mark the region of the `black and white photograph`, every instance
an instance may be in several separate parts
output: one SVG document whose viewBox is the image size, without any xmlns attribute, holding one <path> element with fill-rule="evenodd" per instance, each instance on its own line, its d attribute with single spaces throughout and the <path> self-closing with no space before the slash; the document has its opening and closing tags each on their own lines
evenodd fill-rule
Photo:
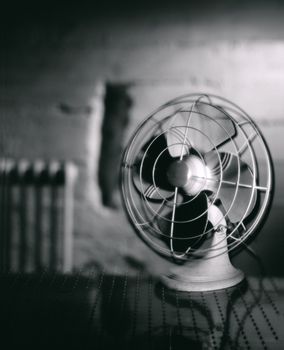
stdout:
<svg viewBox="0 0 284 350">
<path fill-rule="evenodd" d="M 284 350 L 284 1 L 278 0 L 147 0 L 141 1 L 119 0 L 58 1 L 52 0 L 3 0 L 1 5 L 0 42 L 0 348 L 4 350 L 109 350 Z"/>
</svg>

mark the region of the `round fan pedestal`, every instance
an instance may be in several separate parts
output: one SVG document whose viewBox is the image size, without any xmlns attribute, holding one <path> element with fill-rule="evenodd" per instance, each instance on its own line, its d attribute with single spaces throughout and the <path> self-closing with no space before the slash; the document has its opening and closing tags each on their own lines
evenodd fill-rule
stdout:
<svg viewBox="0 0 284 350">
<path fill-rule="evenodd" d="M 223 244 L 223 250 L 220 255 L 214 257 L 214 250 L 208 252 L 204 255 L 202 257 L 190 260 L 183 265 L 173 267 L 169 275 L 165 276 L 162 276 L 162 282 L 167 288 L 183 291 L 208 291 L 222 289 L 231 287 L 241 282 L 245 277 L 243 272 L 232 265 L 228 253 L 227 248 L 226 231 L 215 232 L 212 241 L 212 246 Z"/>
<path fill-rule="evenodd" d="M 209 291 L 227 288 L 234 286 L 240 283 L 244 278 L 244 274 L 241 270 L 235 269 L 231 264 L 231 267 L 224 268 L 218 273 L 212 273 L 212 269 L 209 262 L 202 261 L 198 266 L 190 266 L 190 263 L 188 263 L 184 266 L 178 267 L 172 271 L 172 275 L 164 276 L 162 278 L 162 282 L 166 287 L 180 291 Z"/>
</svg>

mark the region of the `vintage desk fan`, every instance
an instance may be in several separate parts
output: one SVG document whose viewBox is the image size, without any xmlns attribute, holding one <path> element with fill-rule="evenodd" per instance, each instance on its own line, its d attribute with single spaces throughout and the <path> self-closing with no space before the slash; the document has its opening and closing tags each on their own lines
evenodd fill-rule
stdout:
<svg viewBox="0 0 284 350">
<path fill-rule="evenodd" d="M 174 261 L 176 265 L 168 275 L 163 277 L 163 281 L 168 287 L 183 291 L 208 291 L 230 287 L 237 284 L 243 280 L 245 274 L 231 265 L 228 253 L 244 243 L 258 228 L 269 207 L 272 189 L 272 165 L 268 149 L 262 135 L 253 121 L 242 109 L 229 101 L 216 96 L 203 94 L 192 94 L 177 98 L 161 106 L 154 112 L 137 128 L 125 151 L 122 163 L 121 175 L 123 200 L 131 221 L 139 233 L 140 237 L 155 251 Z"/>
</svg>

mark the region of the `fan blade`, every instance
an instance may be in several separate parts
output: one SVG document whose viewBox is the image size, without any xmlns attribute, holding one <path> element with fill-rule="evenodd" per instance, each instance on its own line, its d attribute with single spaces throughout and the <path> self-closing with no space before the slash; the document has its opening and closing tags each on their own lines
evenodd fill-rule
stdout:
<svg viewBox="0 0 284 350">
<path fill-rule="evenodd" d="M 183 203 L 179 205 L 176 209 L 174 220 L 173 229 L 173 252 L 184 253 L 191 247 L 198 245 L 204 236 L 204 234 L 207 224 L 207 197 L 205 193 L 200 193 L 197 197 L 193 198 L 186 195 L 185 194 Z M 158 222 L 158 226 L 163 233 L 167 235 L 165 238 L 166 243 L 170 248 L 171 242 L 172 211 L 164 216 L 167 220 L 161 218 Z"/>
<path fill-rule="evenodd" d="M 229 140 L 235 135 L 236 131 L 234 124 L 225 111 L 222 110 L 222 108 L 203 102 L 198 102 L 195 107 L 192 116 L 190 120 L 190 125 L 191 129 L 189 129 L 188 137 L 193 146 L 198 152 L 205 153 L 211 150 L 215 147 L 217 147 Z"/>
<path fill-rule="evenodd" d="M 167 149 L 166 141 L 164 135 L 162 135 L 155 139 L 153 143 L 150 144 L 149 148 L 145 149 L 144 153 L 144 158 L 140 165 L 139 170 L 143 180 L 147 182 L 152 184 L 154 180 L 157 187 L 168 189 L 172 189 L 172 186 L 170 186 L 165 175 L 169 165 L 172 161 L 172 160 Z M 154 179 L 152 178 L 154 173 Z"/>
<path fill-rule="evenodd" d="M 145 144 L 137 158 L 136 164 L 134 168 L 133 177 L 133 182 L 137 190 L 149 199 L 160 200 L 171 197 L 173 195 L 174 189 L 169 183 L 165 175 L 170 163 L 172 162 L 172 159 L 168 152 L 165 137 L 163 134 L 157 138 L 153 138 Z"/>
<path fill-rule="evenodd" d="M 222 211 L 215 205 L 211 203 L 208 203 L 208 225 L 205 231 L 212 234 L 206 234 L 206 239 L 203 240 L 201 245 L 195 255 L 201 258 L 208 258 L 216 256 L 216 255 L 227 251 L 227 240 L 225 239 L 226 235 L 226 220 L 224 216 Z M 216 248 L 218 250 L 216 253 Z"/>
<path fill-rule="evenodd" d="M 163 130 L 165 133 L 167 144 L 168 150 L 171 156 L 175 158 L 183 156 L 189 153 L 189 149 L 190 145 L 188 139 L 186 135 L 187 125 L 187 119 L 190 112 L 188 112 L 184 116 L 180 111 L 176 111 L 178 112 L 172 117 L 166 120 L 166 121 L 163 125 Z"/>
<path fill-rule="evenodd" d="M 224 208 L 227 213 L 229 218 L 232 223 L 238 222 L 250 214 L 254 207 L 256 202 L 256 193 L 253 186 L 253 173 L 247 164 L 240 159 L 238 163 L 238 158 L 236 155 L 229 153 L 219 153 L 220 159 L 218 157 L 217 152 L 211 151 L 204 156 L 205 162 L 209 170 L 209 174 L 206 185 L 206 189 L 216 192 L 219 184 L 221 172 L 221 166 L 222 168 L 222 181 L 218 197 L 221 201 Z M 248 207 L 246 215 L 245 212 Z"/>
<path fill-rule="evenodd" d="M 133 182 L 136 189 L 140 193 L 144 196 L 149 200 L 156 201 L 161 201 L 165 199 L 169 199 L 174 196 L 174 191 L 166 190 L 149 183 L 142 180 L 142 183 L 140 180 L 140 176 L 136 173 L 133 177 Z"/>
<path fill-rule="evenodd" d="M 205 153 L 224 143 L 235 135 L 236 130 L 233 122 L 222 108 L 206 103 L 200 101 L 193 105 L 192 106 L 192 110 L 178 110 L 175 115 L 167 120 L 163 125 L 163 129 L 165 133 L 170 155 L 173 157 L 180 157 L 189 154 L 189 148 L 194 147 L 199 153 Z"/>
</svg>

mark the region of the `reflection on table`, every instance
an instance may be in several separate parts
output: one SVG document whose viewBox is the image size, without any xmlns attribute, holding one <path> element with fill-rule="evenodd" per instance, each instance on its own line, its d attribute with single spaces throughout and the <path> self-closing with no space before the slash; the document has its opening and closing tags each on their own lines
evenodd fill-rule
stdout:
<svg viewBox="0 0 284 350">
<path fill-rule="evenodd" d="M 50 274 L 6 274 L 1 276 L 1 318 L 2 340 L 5 344 L 5 349 L 17 349 L 21 348 L 38 349 L 199 349 L 283 349 L 284 341 L 282 336 L 284 295 L 283 280 L 275 281 L 269 278 L 261 279 L 250 278 L 244 283 L 233 288 L 213 292 L 187 293 L 168 290 L 154 277 L 140 273 L 135 276 L 125 275 L 108 275 L 102 272 L 87 276 Z"/>
</svg>

